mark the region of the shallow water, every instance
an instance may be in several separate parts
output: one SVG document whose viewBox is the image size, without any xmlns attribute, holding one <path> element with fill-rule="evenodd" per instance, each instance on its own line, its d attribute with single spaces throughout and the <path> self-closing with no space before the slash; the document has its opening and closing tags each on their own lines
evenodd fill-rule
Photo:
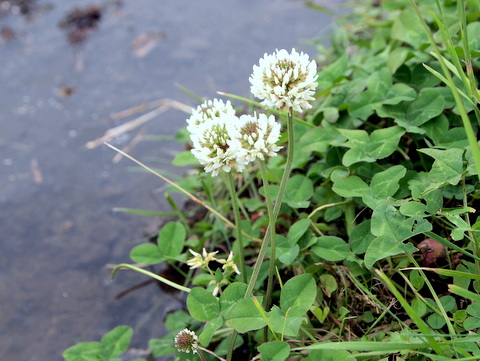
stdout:
<svg viewBox="0 0 480 361">
<path fill-rule="evenodd" d="M 110 282 L 106 263 L 129 262 L 129 252 L 151 225 L 153 219 L 112 212 L 114 206 L 169 211 L 163 196 L 164 183 L 151 175 L 131 171 L 132 163 L 124 159 L 117 163 L 112 162 L 115 152 L 103 145 L 88 150 L 84 144 L 102 135 L 108 129 L 133 119 L 143 113 L 120 119 L 112 119 L 110 114 L 158 99 L 169 98 L 191 105 L 197 105 L 174 84 L 180 84 L 203 98 L 215 98 L 217 90 L 248 96 L 249 88 L 248 78 L 254 65 L 263 54 L 281 48 L 313 51 L 306 40 L 326 34 L 330 17 L 306 8 L 302 1 L 242 0 L 163 1 L 145 0 L 99 3 L 103 10 L 96 28 L 86 33 L 84 43 L 73 45 L 68 42 L 65 30 L 57 26 L 73 8 L 91 6 L 91 1 L 44 0 L 16 2 L 21 5 L 33 5 L 27 14 L 12 1 L 0 1 L 0 259 L 0 360 L 59 361 L 64 349 L 80 341 L 98 340 L 104 333 L 117 325 L 126 324 L 135 328 L 134 347 L 147 347 L 148 338 L 163 336 L 162 319 L 167 309 L 176 307 L 176 301 L 150 285 L 115 302 L 115 295 L 146 278 L 131 272 L 121 272 L 114 282 Z M 186 114 L 172 108 L 142 126 L 111 141 L 118 147 L 126 146 L 138 133 L 172 135 L 185 123 Z M 168 142 L 141 141 L 129 152 L 134 156 L 165 171 L 180 174 L 184 170 L 171 168 L 167 163 L 183 145 Z M 338 8 L 340 1 L 318 2 L 331 8 Z"/>
</svg>

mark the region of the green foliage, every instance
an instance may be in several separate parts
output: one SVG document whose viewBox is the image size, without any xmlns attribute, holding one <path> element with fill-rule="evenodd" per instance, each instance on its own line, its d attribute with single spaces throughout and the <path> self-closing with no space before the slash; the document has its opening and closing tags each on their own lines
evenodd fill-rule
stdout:
<svg viewBox="0 0 480 361">
<path fill-rule="evenodd" d="M 118 326 L 103 336 L 101 342 L 83 342 L 69 348 L 62 353 L 66 361 L 118 361 L 122 360 L 118 356 L 125 352 L 129 346 L 133 331 L 129 326 Z"/>
<path fill-rule="evenodd" d="M 258 347 L 261 355 L 262 361 L 281 361 L 286 360 L 290 352 L 290 348 L 288 344 L 289 343 L 277 341 L 270 342 L 264 343 Z"/>
<path fill-rule="evenodd" d="M 480 122 L 478 81 L 480 49 L 479 1 L 424 0 L 384 0 L 375 5 L 361 1 L 351 13 L 343 16 L 331 38 L 331 48 L 317 47 L 324 62 L 318 72 L 318 97 L 313 109 L 295 120 L 295 152 L 292 175 L 283 183 L 288 156 L 286 151 L 266 162 L 267 187 L 256 166 L 234 176 L 241 218 L 242 244 L 234 228 L 231 198 L 223 182 L 200 171 L 177 182 L 180 186 L 201 199 L 193 214 L 187 212 L 161 229 L 155 242 L 138 245 L 131 252 L 132 261 L 145 264 L 168 263 L 194 288 L 176 287 L 188 293 L 185 310 L 168 314 L 165 324 L 170 333 L 148 343 L 154 357 L 174 354 L 173 341 L 177 332 L 188 326 L 199 334 L 199 344 L 213 352 L 207 357 L 224 356 L 237 349 L 239 358 L 279 361 L 290 359 L 319 360 L 421 360 L 474 359 L 480 357 L 475 335 L 480 326 L 480 222 L 475 213 L 478 207 L 480 154 L 476 136 Z M 65 351 L 66 360 L 115 359 L 127 346 L 102 346 L 103 342 L 79 344 Z M 196 263 L 194 272 L 182 269 L 192 250 L 199 253 L 203 248 L 213 259 Z M 197 165 L 189 152 L 181 152 L 173 161 L 177 166 Z M 271 241 L 271 209 L 265 204 L 270 197 L 277 212 L 274 237 Z M 245 255 L 245 272 L 239 275 L 232 266 L 240 263 L 240 250 Z M 260 104 L 233 95 L 256 109 Z M 269 278 L 274 280 L 271 293 L 267 286 Z M 285 133 L 281 142 L 288 150 Z M 259 267 L 265 253 L 268 259 Z M 245 275 L 248 283 L 240 282 Z"/>
<path fill-rule="evenodd" d="M 310 274 L 303 274 L 290 279 L 285 284 L 281 291 L 280 300 L 280 308 L 290 316 L 303 316 L 310 308 L 316 296 L 316 288 L 314 280 Z"/>
<path fill-rule="evenodd" d="M 192 289 L 187 298 L 187 305 L 190 315 L 194 318 L 200 321 L 208 321 L 216 317 L 218 314 L 220 307 L 219 300 L 206 290 L 202 288 L 197 287 L 197 288 Z"/>
<path fill-rule="evenodd" d="M 168 222 L 161 230 L 158 235 L 156 245 L 149 243 L 139 245 L 132 249 L 130 256 L 134 261 L 139 263 L 154 264 L 159 263 L 178 258 L 183 251 L 186 234 L 184 226 L 179 222 Z"/>
<path fill-rule="evenodd" d="M 339 237 L 331 236 L 324 236 L 317 238 L 316 244 L 312 247 L 312 251 L 318 256 L 328 261 L 339 261 L 343 260 L 347 258 L 351 252 L 349 247 L 347 243 Z"/>
<path fill-rule="evenodd" d="M 310 204 L 309 200 L 313 195 L 313 184 L 312 180 L 307 177 L 303 175 L 298 174 L 291 177 L 288 181 L 284 200 L 291 208 L 307 208 Z"/>
</svg>

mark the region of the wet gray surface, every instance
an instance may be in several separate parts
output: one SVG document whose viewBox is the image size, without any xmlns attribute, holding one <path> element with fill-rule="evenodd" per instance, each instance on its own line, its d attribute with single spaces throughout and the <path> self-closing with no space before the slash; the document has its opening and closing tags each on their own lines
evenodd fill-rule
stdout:
<svg viewBox="0 0 480 361">
<path fill-rule="evenodd" d="M 112 212 L 115 206 L 169 211 L 158 188 L 165 185 L 151 175 L 131 171 L 132 163 L 124 159 L 118 163 L 111 163 L 115 153 L 105 146 L 87 150 L 86 143 L 104 134 L 106 130 L 142 114 L 115 120 L 110 115 L 122 110 L 162 98 L 174 99 L 192 105 L 196 103 L 174 85 L 179 83 L 203 98 L 215 98 L 217 90 L 248 96 L 249 88 L 248 78 L 254 65 L 263 54 L 281 48 L 313 51 L 304 40 L 323 35 L 331 18 L 305 8 L 303 1 L 245 0 L 160 1 L 144 0 L 98 3 L 104 9 L 96 28 L 87 33 L 84 43 L 72 46 L 58 25 L 74 7 L 84 8 L 94 4 L 90 1 L 37 0 L 29 1 L 0 1 L 0 360 L 59 361 L 63 350 L 77 342 L 97 340 L 107 331 L 119 324 L 126 324 L 136 328 L 133 347 L 147 347 L 148 338 L 163 336 L 162 320 L 166 310 L 176 306 L 175 302 L 152 285 L 115 302 L 115 295 L 146 277 L 124 271 L 111 283 L 105 264 L 128 262 L 130 250 L 144 234 L 152 219 Z M 149 134 L 173 135 L 185 121 L 186 115 L 178 110 L 169 110 L 147 124 L 112 141 L 118 147 L 126 146 L 139 131 Z M 182 146 L 171 142 L 141 141 L 130 153 L 141 160 L 170 172 L 182 172 L 154 159 L 169 160 Z M 318 2 L 335 8 L 340 1 Z M 24 4 L 34 5 L 24 13 Z"/>
</svg>

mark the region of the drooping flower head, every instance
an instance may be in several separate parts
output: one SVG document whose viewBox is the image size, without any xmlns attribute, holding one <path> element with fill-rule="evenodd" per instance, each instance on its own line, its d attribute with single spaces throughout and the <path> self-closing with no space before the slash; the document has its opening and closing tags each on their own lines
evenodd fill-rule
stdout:
<svg viewBox="0 0 480 361">
<path fill-rule="evenodd" d="M 218 175 L 220 171 L 230 172 L 232 168 L 241 173 L 247 162 L 245 158 L 247 152 L 242 148 L 238 139 L 238 131 L 235 124 L 239 121 L 238 117 L 231 115 L 221 115 L 220 117 L 209 119 L 195 127 L 191 133 L 191 139 L 193 143 L 192 153 L 205 168 L 205 172 L 211 172 L 213 176 Z"/>
<path fill-rule="evenodd" d="M 239 118 L 238 129 L 240 136 L 239 140 L 242 147 L 247 151 L 246 160 L 249 162 L 254 162 L 257 158 L 264 160 L 266 156 L 276 156 L 276 154 L 282 147 L 276 145 L 277 142 L 280 136 L 280 124 L 275 121 L 275 117 L 272 115 L 268 117 L 265 114 L 255 115 L 243 115 Z"/>
<path fill-rule="evenodd" d="M 276 53 L 270 54 L 265 54 L 263 58 L 259 60 L 259 65 L 253 65 L 253 73 L 250 78 L 251 87 L 251 91 L 253 95 L 263 100 L 262 104 L 269 107 L 277 109 L 289 108 L 300 112 L 313 106 L 308 102 L 315 99 L 313 97 L 317 85 L 316 81 L 318 77 L 316 73 L 317 67 L 315 60 L 310 60 L 307 54 L 296 52 L 294 48 L 290 54 L 285 49 L 279 50 L 277 48 Z"/>
<path fill-rule="evenodd" d="M 187 353 L 191 352 L 193 353 L 197 353 L 198 347 L 198 338 L 194 331 L 191 331 L 185 328 L 176 335 L 174 342 L 177 349 L 179 351 Z"/>
<path fill-rule="evenodd" d="M 196 108 L 192 110 L 192 114 L 187 120 L 188 125 L 187 129 L 190 133 L 194 133 L 196 127 L 203 123 L 207 120 L 217 118 L 223 115 L 235 115 L 235 111 L 229 100 L 225 104 L 222 100 L 216 99 L 212 100 L 208 100 L 203 103 Z"/>
</svg>

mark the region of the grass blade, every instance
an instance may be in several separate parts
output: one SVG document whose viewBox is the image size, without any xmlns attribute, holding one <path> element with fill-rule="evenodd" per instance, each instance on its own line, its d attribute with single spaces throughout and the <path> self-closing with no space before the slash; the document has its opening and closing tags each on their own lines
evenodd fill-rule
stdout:
<svg viewBox="0 0 480 361">
<path fill-rule="evenodd" d="M 419 315 L 418 315 L 391 281 L 382 271 L 376 270 L 377 275 L 380 277 L 387 287 L 394 295 L 412 320 L 417 326 L 422 334 L 429 334 L 432 332 L 428 326 Z M 443 355 L 443 352 L 440 346 L 436 340 L 432 338 L 428 338 L 427 341 L 431 348 L 439 355 Z"/>
</svg>

